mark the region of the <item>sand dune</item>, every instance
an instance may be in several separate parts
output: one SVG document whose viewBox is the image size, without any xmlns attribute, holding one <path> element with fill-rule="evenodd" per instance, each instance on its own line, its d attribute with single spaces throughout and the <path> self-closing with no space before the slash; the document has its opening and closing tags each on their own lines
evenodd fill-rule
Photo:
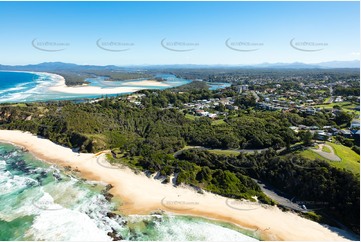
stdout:
<svg viewBox="0 0 361 242">
<path fill-rule="evenodd" d="M 173 213 L 199 216 L 229 222 L 254 231 L 264 240 L 314 240 L 318 241 L 341 240 L 346 240 L 344 237 L 317 223 L 303 218 L 291 212 L 284 212 L 276 207 L 261 205 L 257 203 L 244 201 L 237 201 L 209 193 L 201 194 L 186 186 L 176 188 L 171 184 L 163 184 L 158 180 L 149 178 L 143 174 L 136 174 L 127 167 L 119 167 L 110 165 L 105 159 L 105 154 L 78 154 L 69 149 L 56 144 L 46 139 L 40 138 L 29 133 L 14 131 L 0 130 L 0 140 L 25 147 L 37 157 L 49 163 L 56 163 L 63 166 L 69 166 L 80 169 L 80 175 L 87 179 L 106 182 L 115 186 L 109 191 L 115 196 L 120 197 L 124 204 L 118 208 L 123 214 L 146 214 L 154 211 L 161 210 Z"/>
</svg>

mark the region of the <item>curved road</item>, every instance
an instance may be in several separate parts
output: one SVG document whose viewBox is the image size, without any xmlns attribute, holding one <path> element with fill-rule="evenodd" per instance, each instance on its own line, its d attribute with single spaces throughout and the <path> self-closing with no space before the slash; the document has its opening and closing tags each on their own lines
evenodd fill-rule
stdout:
<svg viewBox="0 0 361 242">
<path fill-rule="evenodd" d="M 202 146 L 189 146 L 175 152 L 174 155 L 175 157 L 182 153 L 185 150 L 190 149 L 194 149 L 209 150 L 222 151 L 222 149 L 215 149 L 209 148 Z M 243 153 L 252 153 L 265 151 L 269 149 L 270 148 L 264 148 L 262 149 L 225 149 L 225 150 L 238 152 Z M 277 152 L 281 152 L 285 150 L 287 148 L 282 148 L 278 150 L 275 151 Z"/>
</svg>

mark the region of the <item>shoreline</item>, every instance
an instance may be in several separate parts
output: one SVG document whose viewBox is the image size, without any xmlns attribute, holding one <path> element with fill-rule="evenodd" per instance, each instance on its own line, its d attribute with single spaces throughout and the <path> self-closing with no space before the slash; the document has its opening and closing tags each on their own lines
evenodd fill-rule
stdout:
<svg viewBox="0 0 361 242">
<path fill-rule="evenodd" d="M 82 94 L 95 95 L 118 94 L 134 92 L 141 90 L 146 89 L 147 86 L 170 87 L 170 86 L 163 83 L 158 83 L 155 81 L 149 80 L 145 80 L 138 82 L 131 81 L 122 83 L 125 86 L 116 87 L 112 87 L 110 86 L 105 88 L 93 86 L 85 85 L 71 86 L 67 86 L 65 83 L 65 78 L 60 75 L 51 73 L 41 73 L 50 76 L 49 77 L 57 83 L 49 88 L 50 91 L 63 93 L 70 94 Z M 137 83 L 141 86 L 134 86 L 138 84 Z M 129 82 L 129 86 L 126 86 L 128 84 Z"/>
<path fill-rule="evenodd" d="M 117 198 L 121 198 L 122 204 L 118 210 L 125 215 L 140 214 L 147 214 L 161 210 L 174 214 L 194 216 L 230 223 L 254 232 L 263 240 L 315 240 L 319 241 L 342 240 L 347 239 L 328 228 L 310 220 L 303 218 L 292 212 L 284 212 L 275 206 L 261 205 L 257 203 L 230 199 L 207 192 L 203 194 L 198 193 L 193 189 L 187 186 L 174 187 L 171 183 L 163 185 L 160 180 L 149 178 L 142 173 L 137 175 L 130 168 L 113 166 L 105 161 L 105 155 L 75 153 L 71 149 L 56 144 L 46 139 L 38 137 L 27 132 L 4 130 L 0 130 L 0 142 L 7 143 L 23 147 L 40 159 L 47 163 L 63 166 L 69 166 L 80 171 L 80 176 L 89 180 L 101 181 L 112 185 L 113 187 L 109 192 Z"/>
<path fill-rule="evenodd" d="M 50 78 L 56 82 L 53 86 L 49 87 L 49 90 L 54 92 L 70 94 L 84 94 L 93 95 L 100 94 L 98 95 L 113 94 L 118 94 L 130 92 L 135 92 L 144 89 L 144 88 L 125 87 L 121 87 L 109 88 L 104 89 L 100 87 L 93 87 L 88 85 L 74 86 L 67 86 L 65 83 L 65 78 L 59 75 L 50 73 L 46 74 L 51 77 Z"/>
<path fill-rule="evenodd" d="M 65 83 L 65 78 L 60 75 L 48 72 L 20 71 L 12 71 L 2 70 L 2 72 L 12 72 L 29 73 L 37 75 L 44 75 L 49 77 L 54 84 L 48 87 L 49 91 L 57 93 L 72 94 L 95 95 L 119 94 L 136 92 L 137 91 L 147 89 L 147 87 L 171 87 L 170 85 L 160 82 L 153 80 L 144 80 L 138 81 L 130 80 L 127 82 L 122 82 L 121 86 L 118 87 L 114 86 L 109 86 L 104 88 L 95 86 L 90 86 L 86 84 L 85 85 L 71 86 L 67 86 Z"/>
</svg>

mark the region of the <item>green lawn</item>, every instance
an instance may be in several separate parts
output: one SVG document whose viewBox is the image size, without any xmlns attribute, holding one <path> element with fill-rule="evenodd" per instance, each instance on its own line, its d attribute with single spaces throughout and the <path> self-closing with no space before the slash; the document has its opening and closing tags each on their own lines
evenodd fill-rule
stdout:
<svg viewBox="0 0 361 242">
<path fill-rule="evenodd" d="M 332 161 L 325 158 L 316 153 L 311 150 L 307 150 L 309 149 L 299 152 L 300 155 L 308 159 L 313 160 L 317 159 L 326 161 L 330 163 L 332 163 Z"/>
<path fill-rule="evenodd" d="M 323 146 L 322 149 L 322 151 L 329 153 L 331 153 L 331 151 L 329 147 Z"/>
<path fill-rule="evenodd" d="M 304 157 L 313 160 L 317 159 L 322 160 L 327 162 L 334 167 L 348 170 L 355 174 L 359 174 L 360 170 L 360 163 L 359 165 L 360 156 L 348 147 L 327 142 L 327 144 L 331 146 L 335 150 L 335 154 L 339 156 L 341 158 L 341 162 L 332 161 L 325 158 L 316 153 L 311 150 L 305 150 L 297 153 Z"/>
<path fill-rule="evenodd" d="M 335 163 L 335 166 L 340 168 L 344 168 L 351 171 L 356 174 L 360 172 L 360 155 L 355 152 L 350 148 L 343 145 L 331 143 L 332 142 L 327 142 L 327 144 L 331 146 L 334 150 L 336 155 L 340 157 L 342 161 L 340 162 L 333 162 L 331 163 Z"/>
<path fill-rule="evenodd" d="M 349 102 L 340 102 L 338 103 L 333 103 L 329 104 L 325 103 L 326 104 L 315 105 L 314 107 L 318 108 L 331 109 L 336 105 L 340 106 L 342 111 L 344 111 L 352 113 L 356 116 L 359 116 L 360 114 L 360 112 L 355 110 L 355 108 L 357 105 L 357 104 Z"/>
<path fill-rule="evenodd" d="M 324 109 L 329 109 L 333 108 L 333 106 L 337 105 L 339 106 L 343 109 L 347 109 L 347 111 L 354 111 L 354 109 L 357 105 L 350 102 L 341 102 L 335 103 L 336 102 L 328 104 L 327 103 L 323 104 L 316 105 L 313 107 L 326 108 Z"/>
</svg>

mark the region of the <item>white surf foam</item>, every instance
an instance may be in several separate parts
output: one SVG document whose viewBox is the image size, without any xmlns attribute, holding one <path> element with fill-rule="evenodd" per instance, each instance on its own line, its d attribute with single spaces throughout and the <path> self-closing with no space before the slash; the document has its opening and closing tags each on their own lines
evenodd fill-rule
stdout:
<svg viewBox="0 0 361 242">
<path fill-rule="evenodd" d="M 243 241 L 258 241 L 258 240 L 226 227 L 214 223 L 208 222 L 203 219 L 187 219 L 183 217 L 168 215 L 164 217 L 160 215 L 133 215 L 129 217 L 129 222 L 134 223 L 138 223 L 144 221 L 151 221 L 155 228 L 151 228 L 152 232 L 152 237 L 150 238 L 141 236 L 140 240 L 144 239 L 148 240 L 173 241 Z"/>
<path fill-rule="evenodd" d="M 107 236 L 105 232 L 99 229 L 94 222 L 87 215 L 77 211 L 73 211 L 69 209 L 62 209 L 64 210 L 49 211 L 45 211 L 35 218 L 34 222 L 31 228 L 27 231 L 26 235 L 35 240 L 39 240 L 56 241 L 60 240 L 75 241 L 109 241 L 112 239 Z"/>
<path fill-rule="evenodd" d="M 16 175 L 12 175 L 9 171 L 5 171 L 0 173 L 0 187 L 1 187 L 0 191 L 0 195 L 4 195 L 24 188 L 28 185 L 31 184 L 35 184 L 39 183 L 35 180 L 31 178 L 27 177 L 23 177 Z"/>
<path fill-rule="evenodd" d="M 156 223 L 156 228 L 159 234 L 159 239 L 164 241 L 187 241 L 191 240 L 212 241 L 258 241 L 258 240 L 231 229 L 223 227 L 219 225 L 214 224 L 203 221 L 198 221 L 194 220 L 190 221 L 185 221 L 181 219 L 174 218 L 170 218 L 164 225 L 164 222 Z"/>
<path fill-rule="evenodd" d="M 50 74 L 41 73 L 29 72 L 37 75 L 37 78 L 31 82 L 21 83 L 15 87 L 0 91 L 0 94 L 4 93 L 5 95 L 0 96 L 0 102 L 30 101 L 39 100 L 46 100 L 53 95 L 56 95 L 48 92 L 49 87 L 53 86 L 58 80 L 54 78 L 54 76 Z M 29 88 L 25 86 L 30 84 L 36 84 L 36 86 L 29 89 Z M 13 93 L 17 90 L 18 92 Z"/>
</svg>

